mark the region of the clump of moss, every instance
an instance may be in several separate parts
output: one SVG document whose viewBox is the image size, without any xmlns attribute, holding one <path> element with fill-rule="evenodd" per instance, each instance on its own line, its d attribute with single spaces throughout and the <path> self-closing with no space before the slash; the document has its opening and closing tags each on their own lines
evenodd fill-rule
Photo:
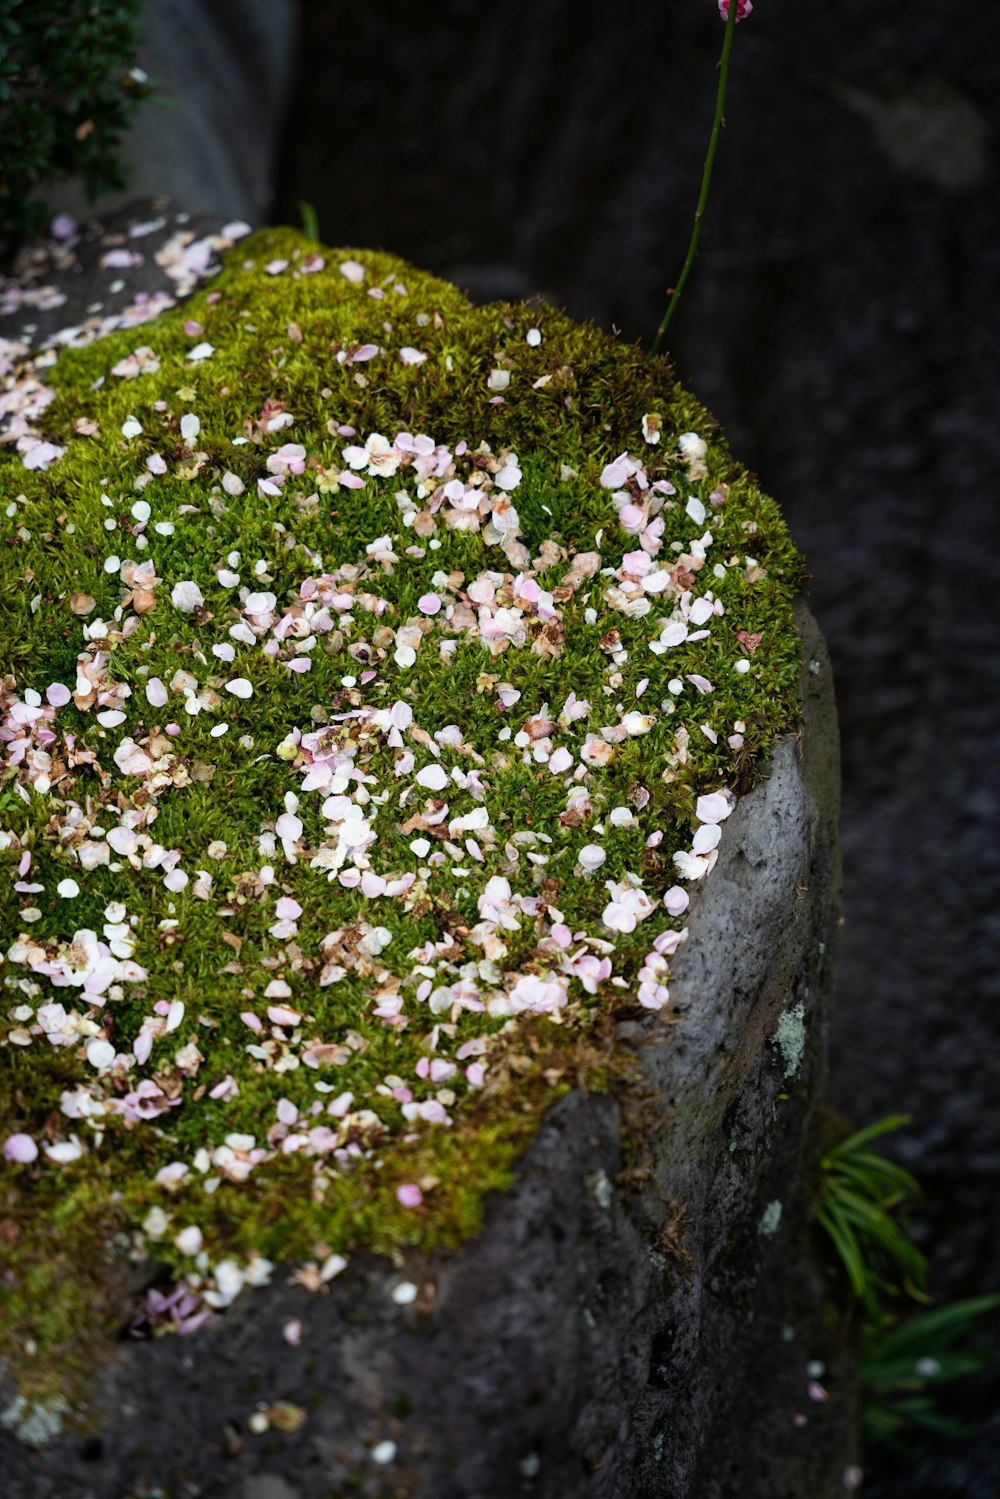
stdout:
<svg viewBox="0 0 1000 1499">
<path fill-rule="evenodd" d="M 669 955 L 683 939 L 687 889 L 710 872 L 719 824 L 762 766 L 775 735 L 797 724 L 798 643 L 791 617 L 803 570 L 779 516 L 667 365 L 549 309 L 505 304 L 473 309 L 458 291 L 382 253 L 322 252 L 288 230 L 247 240 L 208 289 L 159 321 L 13 373 L 10 383 L 41 380 L 56 393 L 37 419 L 38 446 L 0 458 L 9 533 L 0 563 L 6 752 L 0 807 L 6 1020 L 0 1051 L 0 1141 L 7 1141 L 0 1213 L 9 1295 L 0 1353 L 30 1391 L 65 1386 L 133 1314 L 134 1267 L 151 1255 L 188 1289 L 146 1304 L 153 1330 L 196 1320 L 283 1261 L 304 1262 L 303 1283 L 322 1284 L 355 1250 L 452 1246 L 478 1229 L 484 1193 L 505 1187 L 545 1107 L 572 1086 L 607 1087 L 622 1067 L 610 1041 L 613 1018 L 668 1008 Z"/>
</svg>

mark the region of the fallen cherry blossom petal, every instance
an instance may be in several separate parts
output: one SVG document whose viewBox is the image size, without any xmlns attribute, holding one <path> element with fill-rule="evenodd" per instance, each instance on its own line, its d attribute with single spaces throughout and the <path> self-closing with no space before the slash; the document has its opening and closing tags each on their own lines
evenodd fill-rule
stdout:
<svg viewBox="0 0 1000 1499">
<path fill-rule="evenodd" d="M 726 820 L 733 810 L 733 803 L 726 795 L 720 792 L 714 792 L 698 797 L 696 804 L 695 815 L 701 823 L 717 823 Z"/>
<path fill-rule="evenodd" d="M 171 592 L 171 601 L 176 609 L 182 612 L 191 612 L 195 609 L 204 605 L 204 600 L 201 590 L 196 583 L 190 580 L 185 580 L 175 584 Z"/>
<path fill-rule="evenodd" d="M 687 910 L 690 904 L 690 898 L 687 892 L 680 886 L 672 886 L 665 894 L 663 898 L 663 904 L 672 916 L 679 916 Z"/>
<path fill-rule="evenodd" d="M 39 1153 L 37 1144 L 29 1135 L 22 1133 L 16 1133 L 6 1138 L 3 1148 L 3 1153 L 6 1160 L 20 1164 L 29 1164 L 36 1160 Z"/>
</svg>

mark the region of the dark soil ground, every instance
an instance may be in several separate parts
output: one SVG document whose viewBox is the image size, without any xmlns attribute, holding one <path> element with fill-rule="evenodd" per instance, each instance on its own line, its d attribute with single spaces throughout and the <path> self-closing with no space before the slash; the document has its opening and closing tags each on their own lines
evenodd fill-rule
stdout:
<svg viewBox="0 0 1000 1499">
<path fill-rule="evenodd" d="M 995 601 L 1000 587 L 1000 414 L 998 122 L 1000 118 L 1000 11 L 941 0 L 841 0 L 833 6 L 762 0 L 737 36 L 728 120 L 697 269 L 669 339 L 680 374 L 725 425 L 736 453 L 778 498 L 813 571 L 812 604 L 833 653 L 844 747 L 845 916 L 830 1091 L 833 1104 L 858 1125 L 899 1110 L 914 1117 L 892 1148 L 925 1184 L 928 1202 L 918 1224 L 938 1298 L 962 1297 L 1000 1286 L 1000 967 L 1000 846 L 997 839 L 1000 707 Z M 477 298 L 542 294 L 574 313 L 648 342 L 683 256 L 711 114 L 721 28 L 712 0 L 667 6 L 646 0 L 512 0 L 342 6 L 308 0 L 275 216 L 297 223 L 301 198 L 315 205 L 324 239 L 389 248 L 466 286 Z M 864 1492 L 876 1499 L 992 1499 L 1000 1490 L 1000 1378 L 984 1378 L 948 1403 L 977 1424 L 970 1442 L 919 1442 L 909 1466 L 872 1452 Z"/>
</svg>

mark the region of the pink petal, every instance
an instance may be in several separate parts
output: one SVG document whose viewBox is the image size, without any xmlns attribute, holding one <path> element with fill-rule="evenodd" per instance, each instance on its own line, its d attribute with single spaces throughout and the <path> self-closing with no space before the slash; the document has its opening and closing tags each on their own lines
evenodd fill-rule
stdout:
<svg viewBox="0 0 1000 1499">
<path fill-rule="evenodd" d="M 291 1026 L 298 1024 L 302 1017 L 300 1012 L 294 1010 L 287 1006 L 279 1005 L 277 1006 L 269 1006 L 267 1011 L 269 1019 L 276 1025 Z"/>
<path fill-rule="evenodd" d="M 732 805 L 726 796 L 718 791 L 698 797 L 696 805 L 696 816 L 699 821 L 705 823 L 718 823 L 728 818 L 732 810 Z"/>
<path fill-rule="evenodd" d="M 22 1133 L 17 1133 L 8 1137 L 4 1143 L 3 1152 L 5 1159 L 22 1164 L 28 1164 L 34 1161 L 38 1155 L 38 1147 L 31 1137 Z"/>
<path fill-rule="evenodd" d="M 668 912 L 673 916 L 681 915 L 688 907 L 690 903 L 690 898 L 687 892 L 680 886 L 674 886 L 667 891 L 663 898 L 664 904 Z"/>
</svg>

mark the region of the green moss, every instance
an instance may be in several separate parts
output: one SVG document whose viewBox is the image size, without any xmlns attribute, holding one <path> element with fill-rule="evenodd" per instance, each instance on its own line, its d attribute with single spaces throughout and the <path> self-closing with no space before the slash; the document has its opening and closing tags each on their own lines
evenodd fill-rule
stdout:
<svg viewBox="0 0 1000 1499">
<path fill-rule="evenodd" d="M 0 1045 L 0 1138 L 24 1132 L 43 1145 L 75 1135 L 86 1148 L 79 1161 L 2 1167 L 0 1225 L 10 1293 L 0 1352 L 30 1393 L 85 1387 L 87 1367 L 133 1314 L 135 1278 L 148 1258 L 212 1291 L 215 1266 L 456 1245 L 479 1228 L 484 1194 L 506 1187 L 544 1109 L 573 1086 L 609 1088 L 628 1071 L 611 1042 L 612 1020 L 637 1009 L 637 976 L 657 934 L 682 925 L 662 909 L 627 934 L 602 926 L 608 881 L 636 880 L 655 901 L 677 880 L 671 855 L 690 846 L 698 795 L 752 784 L 777 733 L 795 728 L 799 647 L 790 612 L 804 573 L 774 505 L 732 458 L 718 429 L 660 361 L 545 307 L 470 307 L 458 291 L 382 254 L 355 252 L 365 283 L 351 284 L 334 252 L 318 270 L 299 234 L 257 234 L 184 309 L 67 355 L 37 373 L 56 390 L 43 435 L 67 450 L 47 471 L 29 472 L 8 448 L 0 462 L 10 533 L 0 566 L 7 706 L 56 682 L 76 686 L 78 659 L 100 653 L 102 702 L 80 697 L 55 714 L 54 737 L 5 770 L 1 806 L 7 1036 Z M 344 488 L 344 446 L 404 431 L 431 434 L 463 479 L 517 460 L 522 476 L 511 496 L 530 563 L 448 523 L 408 469 Z M 612 571 L 640 543 L 621 528 L 601 471 L 624 451 L 645 464 L 666 527 L 661 558 L 683 569 L 643 616 L 616 608 L 613 576 L 564 584 L 572 556 L 595 550 Z M 377 841 L 365 854 L 373 871 L 416 881 L 396 898 L 369 898 L 311 857 L 336 844 L 322 791 L 301 791 L 308 759 L 291 737 L 323 728 L 361 776 Z M 613 976 L 592 993 L 563 974 L 566 1001 L 554 1016 L 428 1007 L 412 953 L 449 936 L 452 947 L 423 961 L 438 986 L 468 978 L 485 998 L 562 972 L 552 923 L 614 943 Z M 242 617 L 240 591 L 218 569 L 303 615 L 302 582 L 348 566 L 357 611 L 315 637 L 302 676 L 286 664 L 303 645 L 281 640 L 274 656 L 237 641 L 232 665 L 211 654 Z M 430 592 L 458 608 L 486 569 L 502 575 L 501 606 L 522 569 L 553 597 L 556 627 L 525 605 L 522 641 L 499 654 L 435 614 L 411 666 L 398 659 L 396 631 L 425 622 L 417 601 Z M 99 1009 L 32 965 L 32 942 L 55 960 L 78 928 L 100 933 L 109 919 L 128 923 L 139 976 L 119 975 Z M 107 864 L 83 871 L 77 850 L 125 820 L 179 859 L 190 883 L 171 892 L 158 868 L 113 852 Z M 337 1151 L 283 1153 L 277 1104 L 325 1105 L 345 1089 L 355 1095 L 346 1116 L 311 1116 L 337 1133 Z M 492 876 L 527 898 L 493 963 L 476 935 L 479 894 Z M 649 648 L 686 591 L 721 601 L 707 634 L 659 655 Z M 86 1060 L 87 1027 L 130 1059 L 135 1038 L 178 1000 L 185 1008 L 176 1030 L 155 1036 L 150 1060 L 94 1067 Z M 485 1049 L 485 1087 L 458 1071 L 444 1082 L 417 1074 L 417 1063 L 478 1039 Z M 442 797 L 412 783 L 415 771 L 440 762 L 449 774 L 447 822 L 487 807 L 489 828 L 449 834 L 433 822 Z M 652 716 L 646 733 L 617 743 L 606 766 L 579 760 L 581 744 L 635 709 Z M 531 717 L 552 717 L 551 745 L 571 748 L 574 763 L 561 774 L 511 739 Z M 267 458 L 287 442 L 303 443 L 309 463 L 273 496 L 258 490 Z M 240 1182 L 209 1157 L 232 1135 L 250 1135 L 267 1156 Z M 144 1077 L 180 1102 L 151 1119 L 129 1118 L 124 1102 Z M 126 734 L 169 769 L 159 787 L 115 764 Z M 81 1022 L 67 1047 L 50 1046 L 36 1013 L 56 1000 Z M 185 711 L 182 681 L 162 709 L 146 702 L 146 683 L 189 672 L 200 711 Z M 303 826 L 292 863 L 272 833 L 292 794 Z M 423 739 L 357 717 L 407 702 Z M 107 1109 L 93 1120 L 66 1118 L 66 1093 L 85 1086 Z M 450 1124 L 406 1120 L 394 1092 L 446 1109 Z M 156 566 L 146 601 L 105 558 Z M 691 469 L 676 439 L 694 431 L 708 442 L 703 467 Z M 135 380 L 109 372 L 142 346 L 156 357 Z M 604 845 L 605 867 L 586 878 L 576 859 L 585 842 Z M 185 612 L 170 603 L 175 584 L 197 582 L 204 604 Z M 405 1027 L 373 1014 L 377 996 L 403 996 Z M 173 1239 L 193 1224 L 204 1234 L 201 1256 L 185 1255 Z M 275 923 L 280 895 L 302 906 L 292 930 Z M 579 721 L 559 720 L 570 691 L 591 705 Z M 365 957 L 357 942 L 382 926 L 391 944 Z M 174 1161 L 190 1169 L 172 1189 L 154 1178 Z M 126 721 L 101 727 L 95 714 L 120 701 Z M 399 1184 L 421 1184 L 423 1204 L 402 1207 Z M 300 1020 L 271 1024 L 270 1003 L 292 1005 Z M 643 441 L 645 414 L 660 414 L 662 441 Z M 369 558 L 366 545 L 390 537 L 393 560 Z M 250 701 L 226 692 L 235 676 L 252 682 Z M 27 892 L 13 888 L 26 850 L 31 856 Z M 166 470 L 136 491 L 154 453 Z M 511 372 L 500 402 L 490 381 L 497 368 Z M 591 799 L 581 814 L 566 799 L 575 786 Z M 427 741 L 455 724 L 460 745 Z M 283 406 L 294 426 L 263 430 Z M 195 363 L 186 356 L 204 340 L 215 352 Z M 365 343 L 381 350 L 366 362 L 349 357 Z M 197 414 L 201 431 L 182 435 L 184 414 Z M 56 892 L 68 876 L 80 887 L 72 900 Z M 84 618 L 72 606 L 80 593 L 94 601 Z M 692 544 L 710 527 L 705 559 Z M 501 684 L 522 694 L 505 709 Z M 226 1077 L 239 1091 L 211 1097 Z M 406 365 L 403 346 L 428 356 Z M 345 972 L 322 984 L 329 961 Z"/>
</svg>

